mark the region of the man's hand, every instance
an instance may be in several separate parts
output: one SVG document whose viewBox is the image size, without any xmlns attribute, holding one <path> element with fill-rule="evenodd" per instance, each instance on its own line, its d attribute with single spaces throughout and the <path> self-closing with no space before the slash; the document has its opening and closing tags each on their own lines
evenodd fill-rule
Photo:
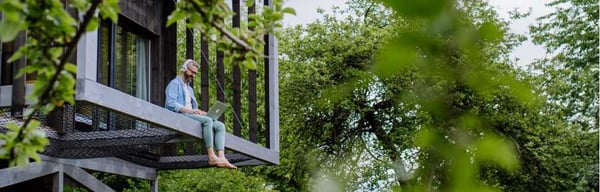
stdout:
<svg viewBox="0 0 600 192">
<path fill-rule="evenodd" d="M 193 111 L 194 114 L 202 115 L 206 115 L 206 112 L 198 109 L 196 109 L 194 110 Z"/>
<path fill-rule="evenodd" d="M 180 112 L 185 113 L 195 114 L 200 115 L 206 115 L 206 112 L 198 109 L 192 109 L 184 107 L 180 109 Z"/>
</svg>

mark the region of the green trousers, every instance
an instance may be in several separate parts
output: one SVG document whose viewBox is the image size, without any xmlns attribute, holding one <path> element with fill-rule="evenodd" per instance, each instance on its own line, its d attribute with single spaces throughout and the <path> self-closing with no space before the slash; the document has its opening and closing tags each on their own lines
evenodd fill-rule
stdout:
<svg viewBox="0 0 600 192">
<path fill-rule="evenodd" d="M 215 146 L 215 150 L 224 150 L 225 134 L 225 127 L 223 123 L 219 121 L 213 120 L 212 118 L 202 115 L 193 114 L 185 113 L 180 113 L 188 117 L 198 121 L 202 124 L 203 139 L 206 147 L 209 148 Z"/>
</svg>

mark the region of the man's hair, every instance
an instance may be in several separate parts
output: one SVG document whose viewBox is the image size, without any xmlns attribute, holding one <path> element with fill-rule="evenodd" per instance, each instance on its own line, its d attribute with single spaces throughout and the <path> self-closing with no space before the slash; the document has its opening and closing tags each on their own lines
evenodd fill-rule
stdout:
<svg viewBox="0 0 600 192">
<path fill-rule="evenodd" d="M 183 64 L 180 71 L 183 72 L 184 72 L 189 68 L 187 67 L 193 66 L 197 68 L 199 67 L 197 62 L 191 59 L 187 59 Z"/>
</svg>

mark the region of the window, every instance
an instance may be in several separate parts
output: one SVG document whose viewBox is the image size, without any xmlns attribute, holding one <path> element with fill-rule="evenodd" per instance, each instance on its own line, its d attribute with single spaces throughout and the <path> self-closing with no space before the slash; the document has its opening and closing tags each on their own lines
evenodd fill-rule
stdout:
<svg viewBox="0 0 600 192">
<path fill-rule="evenodd" d="M 150 60 L 149 61 L 150 40 L 132 30 L 125 25 L 116 25 L 106 20 L 102 21 L 99 29 L 97 82 L 108 86 L 128 94 L 147 101 L 149 100 Z M 122 115 L 102 109 L 96 109 L 93 114 L 96 130 L 108 130 L 136 128 L 145 127 L 145 123 L 126 118 Z M 82 113 L 87 114 L 92 111 L 84 112 Z"/>
<path fill-rule="evenodd" d="M 13 63 L 9 63 L 8 60 L 13 54 L 13 53 L 19 49 L 22 43 L 15 43 L 15 40 L 10 42 L 2 43 L 0 47 L 0 56 L 1 60 L 0 73 L 0 85 L 12 85 L 13 83 L 15 74 L 13 72 Z M 37 74 L 33 73 L 25 74 L 25 78 L 27 84 L 33 84 L 37 78 Z"/>
<path fill-rule="evenodd" d="M 103 84 L 144 100 L 149 100 L 149 40 L 121 26 L 113 24 L 109 22 L 103 21 L 99 30 L 99 52 L 98 77 L 97 81 Z"/>
</svg>

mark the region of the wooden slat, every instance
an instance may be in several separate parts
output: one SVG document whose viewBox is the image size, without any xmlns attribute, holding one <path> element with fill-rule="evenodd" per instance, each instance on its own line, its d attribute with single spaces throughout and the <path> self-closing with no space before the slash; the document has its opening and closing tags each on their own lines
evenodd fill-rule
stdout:
<svg viewBox="0 0 600 192">
<path fill-rule="evenodd" d="M 127 65 L 128 67 L 127 59 L 129 46 L 128 45 L 127 32 L 124 31 L 126 30 L 121 30 L 120 39 L 121 37 L 121 55 L 120 68 L 118 71 L 120 75 L 120 76 L 116 77 L 115 80 L 118 79 L 120 80 L 120 87 L 116 88 L 126 93 L 129 93 L 127 89 L 127 78 L 128 70 Z"/>
<path fill-rule="evenodd" d="M 249 70 L 248 73 L 248 86 L 249 84 L 248 90 L 249 110 L 248 108 L 249 113 L 248 117 L 249 127 L 249 140 L 255 143 L 257 142 L 257 109 L 256 111 L 257 106 L 257 102 L 256 75 L 256 70 Z"/>
<path fill-rule="evenodd" d="M 162 1 L 164 2 L 161 19 L 162 32 L 160 44 L 157 47 L 156 44 L 152 44 L 153 53 L 160 55 L 159 62 L 151 62 L 153 66 L 153 72 L 151 76 L 154 80 L 156 78 L 160 81 L 151 83 L 153 94 L 157 98 L 152 102 L 160 105 L 164 105 L 165 97 L 165 90 L 166 86 L 177 74 L 177 64 L 176 66 L 177 58 L 177 22 L 166 28 L 166 22 L 169 15 L 175 8 L 175 3 L 172 1 Z M 157 51 L 153 48 L 159 49 Z"/>
<path fill-rule="evenodd" d="M 188 28 L 187 30 L 186 28 L 186 58 L 184 59 L 194 59 L 194 52 L 193 47 L 194 43 L 193 30 Z M 187 142 L 189 143 L 183 143 L 183 148 L 184 154 L 188 155 L 197 154 L 197 153 L 194 148 L 194 143 Z M 186 20 L 186 22 L 189 22 L 189 20 Z"/>
<path fill-rule="evenodd" d="M 248 70 L 248 101 L 249 103 L 248 108 L 249 114 L 248 112 L 249 134 L 249 140 L 252 142 L 257 143 L 257 100 L 256 77 L 256 70 Z M 255 14 L 256 10 L 255 1 L 248 9 L 248 14 Z M 249 30 L 254 30 L 254 28 L 250 26 Z M 248 18 L 249 23 L 252 19 Z"/>
<path fill-rule="evenodd" d="M 233 17 L 232 22 L 232 26 L 235 27 L 240 27 L 240 0 L 232 0 L 232 8 L 235 14 Z"/>
<path fill-rule="evenodd" d="M 159 55 L 158 62 L 152 62 L 157 60 L 151 60 L 152 68 L 151 78 L 154 79 L 151 83 L 153 95 L 153 103 L 164 107 L 165 99 L 165 90 L 166 86 L 173 78 L 177 76 L 177 64 L 176 66 L 177 58 L 177 22 L 166 28 L 166 22 L 169 15 L 175 8 L 175 1 L 160 1 L 164 3 L 161 15 L 161 22 L 159 26 L 161 26 L 161 37 L 156 39 L 160 39 L 160 43 L 157 47 L 155 43 L 150 45 L 153 50 L 153 53 Z M 176 154 L 176 144 L 166 144 L 161 147 L 161 155 L 172 155 Z M 158 82 L 154 81 L 158 78 Z M 154 43 L 157 40 L 153 40 Z"/>
<path fill-rule="evenodd" d="M 241 124 L 240 120 L 241 110 L 241 75 L 240 68 L 238 63 L 233 63 L 233 69 L 232 73 L 233 77 L 232 82 L 233 98 L 232 103 L 234 115 L 233 134 L 237 136 L 241 136 Z M 240 0 L 232 0 L 233 9 L 235 13 L 232 24 L 234 28 L 235 27 L 240 28 Z"/>
<path fill-rule="evenodd" d="M 225 73 L 223 60 L 224 58 L 224 53 L 221 51 L 217 51 L 216 56 L 217 61 L 216 65 L 217 69 L 217 99 L 222 102 L 227 103 L 225 100 L 225 89 L 226 91 L 225 84 Z M 219 121 L 224 122 L 225 122 L 225 115 L 222 115 L 219 119 Z"/>
<path fill-rule="evenodd" d="M 271 71 L 269 69 L 269 65 L 271 60 L 269 57 L 271 56 L 269 46 L 270 40 L 269 35 L 265 35 L 264 40 L 265 44 L 264 49 L 264 53 L 267 57 L 264 58 L 264 62 L 263 65 L 264 69 L 264 73 L 265 75 L 263 76 L 264 82 L 264 100 L 265 122 L 266 135 L 270 137 L 271 131 L 270 133 L 271 126 L 270 122 L 271 118 L 270 103 L 271 105 L 270 98 L 270 80 L 271 74 L 270 76 Z M 270 144 L 270 139 L 266 138 L 266 146 L 269 147 L 271 143 Z M 267 4 L 269 0 L 265 0 L 265 6 L 269 5 Z"/>
<path fill-rule="evenodd" d="M 22 117 L 25 104 L 25 76 L 20 76 L 22 77 L 15 78 L 12 83 L 12 91 L 11 116 L 16 117 Z M 27 58 L 23 57 L 13 62 L 12 73 L 13 78 L 18 72 L 18 71 L 26 66 L 26 59 Z M 19 33 L 14 41 L 14 47 L 15 51 L 19 49 L 22 45 L 24 45 L 26 41 L 26 34 L 23 32 Z"/>
<path fill-rule="evenodd" d="M 191 29 L 187 29 L 186 32 L 186 59 L 193 59 L 194 57 L 194 53 L 193 46 L 194 44 L 193 39 L 193 30 Z"/>
<path fill-rule="evenodd" d="M 201 93 L 200 91 L 201 96 L 201 100 L 202 104 L 200 108 L 204 111 L 208 111 L 209 105 L 209 62 L 208 64 L 209 58 L 209 43 L 207 39 L 205 39 L 209 37 L 203 37 L 201 41 Z"/>
</svg>

